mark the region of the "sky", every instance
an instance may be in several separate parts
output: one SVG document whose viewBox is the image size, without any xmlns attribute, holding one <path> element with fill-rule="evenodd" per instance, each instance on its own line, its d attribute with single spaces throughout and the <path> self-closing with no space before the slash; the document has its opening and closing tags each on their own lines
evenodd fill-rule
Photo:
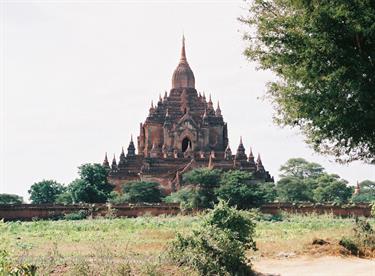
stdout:
<svg viewBox="0 0 375 276">
<path fill-rule="evenodd" d="M 246 29 L 236 18 L 246 14 L 246 4 L 242 1 L 16 1 L 0 1 L 1 30 L 0 106 L 1 140 L 0 163 L 0 193 L 13 193 L 21 195 L 28 199 L 27 191 L 32 184 L 43 179 L 53 179 L 61 183 L 68 184 L 77 177 L 77 167 L 84 163 L 102 162 L 106 151 L 112 159 L 113 154 L 119 155 L 122 146 L 127 147 L 131 134 L 138 136 L 139 123 L 145 121 L 151 101 L 157 101 L 159 94 L 170 90 L 172 74 L 179 60 L 182 33 L 186 38 L 187 59 L 195 75 L 197 90 L 211 95 L 214 102 L 219 101 L 224 119 L 228 124 L 229 139 L 232 150 L 236 150 L 241 134 L 247 151 L 252 147 L 255 154 L 260 153 L 265 167 L 277 179 L 280 166 L 290 158 L 299 157 L 322 164 L 328 172 L 338 174 L 352 184 L 367 179 L 375 180 L 375 167 L 358 162 L 342 165 L 335 163 L 333 158 L 316 154 L 304 141 L 304 137 L 295 129 L 281 128 L 272 122 L 273 109 L 270 102 L 264 98 L 267 82 L 275 78 L 271 72 L 256 70 L 257 65 L 248 61 L 242 54 L 246 46 L 241 36 Z"/>
</svg>

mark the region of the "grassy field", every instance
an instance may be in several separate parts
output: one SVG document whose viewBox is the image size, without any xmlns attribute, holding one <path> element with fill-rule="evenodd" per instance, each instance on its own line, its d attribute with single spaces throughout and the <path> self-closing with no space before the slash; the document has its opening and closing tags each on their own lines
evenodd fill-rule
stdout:
<svg viewBox="0 0 375 276">
<path fill-rule="evenodd" d="M 38 265 L 38 272 L 42 274 L 99 275 L 132 275 L 136 274 L 151 275 L 186 275 L 186 271 L 169 265 L 165 258 L 165 252 L 169 241 L 175 236 L 176 232 L 188 232 L 193 224 L 201 219 L 198 216 L 150 217 L 115 219 L 100 219 L 73 221 L 66 221 L 0 222 L 0 249 L 5 249 L 17 263 L 32 263 Z M 353 224 L 353 219 L 347 218 L 337 218 L 327 215 L 310 215 L 306 216 L 296 215 L 284 217 L 282 221 L 273 221 L 261 220 L 257 222 L 257 231 L 256 238 L 258 251 L 249 253 L 249 258 L 274 257 L 287 254 L 294 255 L 312 254 L 314 255 L 339 254 L 338 241 L 345 235 L 350 234 Z M 331 242 L 326 246 L 315 246 L 311 245 L 313 238 L 320 238 Z"/>
</svg>

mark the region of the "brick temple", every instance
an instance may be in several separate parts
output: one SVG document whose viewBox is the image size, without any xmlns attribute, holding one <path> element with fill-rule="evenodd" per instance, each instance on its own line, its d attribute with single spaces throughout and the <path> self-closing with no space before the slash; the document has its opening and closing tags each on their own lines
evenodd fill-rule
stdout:
<svg viewBox="0 0 375 276">
<path fill-rule="evenodd" d="M 172 87 L 169 93 L 165 92 L 164 98 L 160 95 L 157 104 L 151 103 L 148 116 L 144 122 L 140 124 L 139 135 L 137 139 L 137 154 L 132 137 L 126 153 L 123 148 L 117 163 L 115 156 L 110 167 L 106 153 L 103 165 L 110 169 L 109 180 L 119 191 L 124 183 L 135 180 L 142 180 L 159 182 L 166 193 L 170 193 L 179 189 L 183 173 L 196 168 L 206 167 L 224 170 L 238 169 L 251 172 L 258 179 L 266 181 L 274 181 L 263 165 L 259 154 L 255 160 L 252 149 L 247 156 L 241 138 L 236 152 L 233 154 L 228 142 L 228 131 L 227 124 L 224 120 L 219 104 L 214 108 L 211 98 L 206 99 L 205 94 L 198 93 L 195 87 L 195 77 L 187 61 L 185 49 L 185 39 L 183 38 L 180 61 L 172 76 Z"/>
</svg>

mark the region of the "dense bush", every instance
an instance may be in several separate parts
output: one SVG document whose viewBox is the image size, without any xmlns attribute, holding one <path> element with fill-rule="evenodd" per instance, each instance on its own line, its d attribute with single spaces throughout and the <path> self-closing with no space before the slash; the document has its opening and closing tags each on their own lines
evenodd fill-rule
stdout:
<svg viewBox="0 0 375 276">
<path fill-rule="evenodd" d="M 84 210 L 79 210 L 79 211 L 67 214 L 65 214 L 63 218 L 66 220 L 81 220 L 87 218 L 88 214 L 88 211 Z"/>
<path fill-rule="evenodd" d="M 221 201 L 214 209 L 205 216 L 202 222 L 193 229 L 191 234 L 185 235 L 178 234 L 171 244 L 169 249 L 168 254 L 173 263 L 190 267 L 195 270 L 201 275 L 252 275 L 250 264 L 246 258 L 245 254 L 245 250 L 251 248 L 255 249 L 255 243 L 253 237 L 255 226 L 254 222 L 248 217 L 243 215 L 240 211 L 230 207 L 227 203 Z"/>
</svg>

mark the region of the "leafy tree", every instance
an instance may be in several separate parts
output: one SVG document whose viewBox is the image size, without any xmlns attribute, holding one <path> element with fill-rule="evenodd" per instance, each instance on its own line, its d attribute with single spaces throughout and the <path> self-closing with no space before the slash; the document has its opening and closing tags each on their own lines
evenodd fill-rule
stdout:
<svg viewBox="0 0 375 276">
<path fill-rule="evenodd" d="M 331 154 L 341 161 L 361 160 L 375 162 L 375 27 L 375 2 L 371 0 L 341 0 L 333 1 L 327 0 L 317 1 L 295 0 L 254 0 L 249 3 L 249 14 L 239 19 L 249 27 L 249 31 L 244 37 L 248 44 L 245 54 L 250 60 L 258 62 L 261 69 L 270 69 L 277 75 L 279 79 L 269 84 L 268 95 L 276 109 L 275 119 L 277 123 L 299 128 L 305 133 L 307 140 L 318 152 Z"/>
<path fill-rule="evenodd" d="M 199 207 L 213 207 L 213 205 L 217 200 L 216 196 L 214 192 L 214 188 L 218 187 L 220 185 L 220 181 L 222 172 L 216 169 L 203 168 L 199 168 L 186 173 L 183 176 L 183 181 L 184 185 L 192 185 L 196 187 L 195 192 L 195 196 L 198 201 Z"/>
<path fill-rule="evenodd" d="M 247 208 L 256 207 L 264 203 L 265 199 L 265 191 L 260 187 L 265 183 L 261 183 L 255 180 L 251 173 L 237 170 L 224 172 L 221 178 L 220 187 L 216 189 L 215 194 L 216 192 L 217 197 L 226 201 L 232 206 L 236 205 L 237 207 L 242 209 Z"/>
<path fill-rule="evenodd" d="M 74 202 L 97 203 L 102 203 L 106 202 L 109 197 L 112 190 L 113 190 L 113 186 L 109 184 L 107 179 L 108 175 L 108 170 L 100 164 L 85 164 L 79 167 L 79 174 L 80 178 L 73 181 L 69 186 L 69 191 Z"/>
<path fill-rule="evenodd" d="M 294 202 L 309 201 L 313 201 L 313 186 L 308 184 L 308 182 L 296 177 L 290 176 L 279 179 L 277 183 L 276 187 L 278 199 L 283 202 Z"/>
<path fill-rule="evenodd" d="M 182 209 L 187 210 L 191 209 L 195 209 L 209 205 L 208 202 L 207 198 L 205 197 L 205 193 L 202 193 L 201 189 L 199 187 L 193 186 L 186 186 L 188 187 L 184 187 L 176 192 L 175 192 L 164 198 L 164 202 L 171 203 L 180 203 Z"/>
<path fill-rule="evenodd" d="M 301 179 L 312 177 L 316 177 L 320 175 L 324 172 L 324 168 L 319 164 L 311 162 L 309 162 L 302 158 L 290 158 L 285 164 L 280 167 L 280 171 L 282 172 L 281 177 L 295 177 Z"/>
<path fill-rule="evenodd" d="M 20 196 L 13 194 L 0 194 L 0 204 L 22 204 L 23 202 L 23 198 Z"/>
<path fill-rule="evenodd" d="M 347 203 L 351 196 L 352 196 L 353 190 L 352 188 L 347 186 L 348 182 L 345 180 L 339 178 L 339 176 L 335 175 L 324 174 L 317 179 L 316 180 L 318 184 L 316 189 L 314 189 L 313 193 L 313 197 L 315 201 L 320 202 L 326 202 Z"/>
<path fill-rule="evenodd" d="M 352 200 L 354 202 L 370 202 L 375 201 L 375 183 L 374 181 L 366 180 L 359 183 L 360 189 L 360 193 L 358 194 L 353 195 Z"/>
<path fill-rule="evenodd" d="M 60 194 L 64 193 L 66 189 L 63 185 L 53 180 L 42 180 L 42 181 L 34 183 L 30 188 L 28 191 L 29 192 L 31 201 L 35 204 L 39 204 L 54 203 L 57 198 Z"/>
<path fill-rule="evenodd" d="M 154 203 L 161 202 L 163 195 L 159 183 L 153 182 L 139 181 L 134 182 L 130 182 L 123 185 L 123 193 L 124 193 L 123 197 L 126 202 L 135 203 L 139 202 L 143 202 Z"/>
<path fill-rule="evenodd" d="M 72 204 L 73 202 L 73 200 L 72 195 L 70 190 L 69 192 L 69 186 L 67 190 L 67 191 L 64 192 L 58 195 L 55 201 L 55 203 L 60 204 Z"/>
</svg>

